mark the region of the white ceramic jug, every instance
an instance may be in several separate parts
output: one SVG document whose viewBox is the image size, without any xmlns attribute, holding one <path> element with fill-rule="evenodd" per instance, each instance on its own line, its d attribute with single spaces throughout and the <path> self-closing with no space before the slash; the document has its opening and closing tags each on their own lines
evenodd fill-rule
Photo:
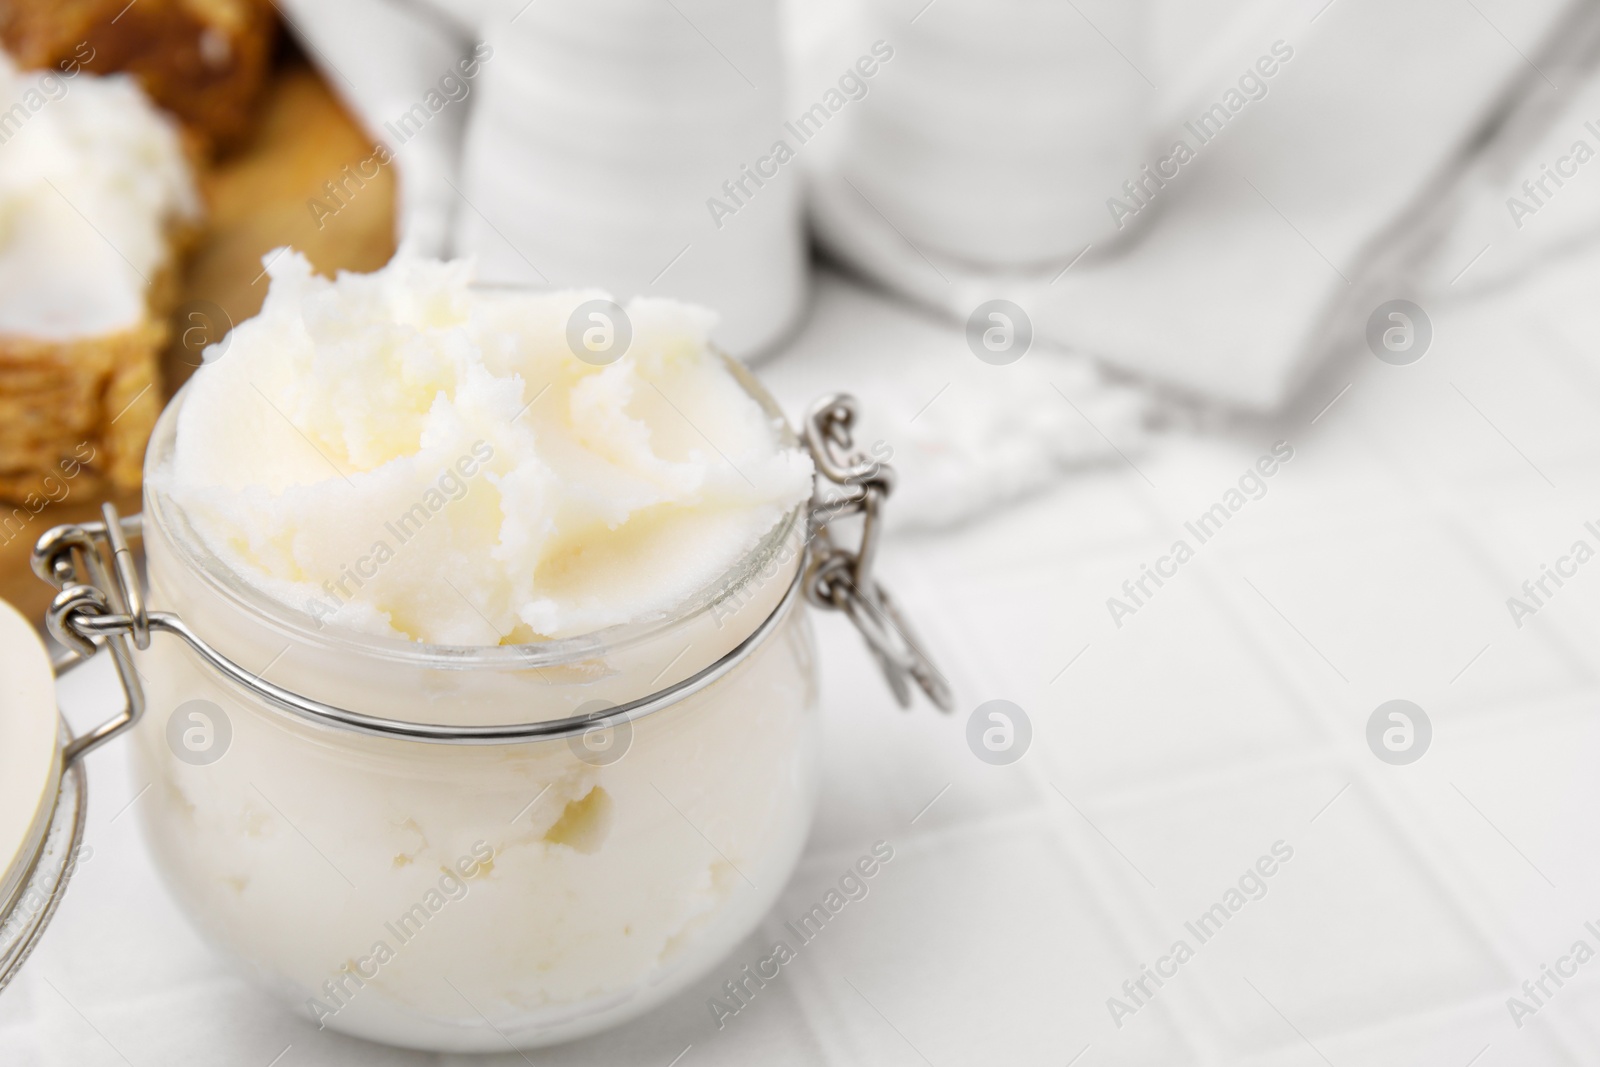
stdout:
<svg viewBox="0 0 1600 1067">
<path fill-rule="evenodd" d="M 494 56 L 484 64 L 464 146 L 462 191 L 468 203 L 458 215 L 456 251 L 477 255 L 485 279 L 608 288 L 620 301 L 637 294 L 679 297 L 711 307 L 723 316 L 713 340 L 730 353 L 746 357 L 770 347 L 794 322 L 804 302 L 804 249 L 797 168 L 758 163 L 779 135 L 785 88 L 776 0 L 536 0 L 512 20 L 490 20 L 485 34 Z M 753 169 L 767 169 L 770 176 L 752 178 Z"/>
<path fill-rule="evenodd" d="M 856 17 L 860 40 L 886 39 L 894 48 L 894 61 L 852 113 L 837 163 L 840 173 L 914 245 L 987 266 L 1020 267 L 1073 257 L 1089 243 L 1105 244 L 1119 235 L 1105 202 L 1125 194 L 1121 183 L 1138 175 L 1148 142 L 1147 115 L 1154 89 L 1141 70 L 1148 0 L 1097 3 L 1057 0 L 865 0 Z"/>
</svg>

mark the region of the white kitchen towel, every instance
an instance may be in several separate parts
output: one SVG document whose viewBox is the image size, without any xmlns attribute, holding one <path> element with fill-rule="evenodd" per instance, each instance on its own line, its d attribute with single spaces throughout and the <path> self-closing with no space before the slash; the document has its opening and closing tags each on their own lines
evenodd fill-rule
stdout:
<svg viewBox="0 0 1600 1067">
<path fill-rule="evenodd" d="M 1481 293 L 1532 273 L 1540 264 L 1577 253 L 1592 245 L 1600 224 L 1600 96 L 1600 20 L 1565 36 L 1557 53 L 1539 60 L 1539 77 L 1528 94 L 1504 119 L 1495 137 L 1473 159 L 1456 192 L 1459 220 L 1423 250 L 1419 292 L 1426 296 Z"/>
<path fill-rule="evenodd" d="M 849 178 L 854 137 L 869 110 L 845 107 L 806 149 L 814 227 L 827 247 L 847 263 L 895 290 L 961 321 L 992 297 L 1009 298 L 1027 311 L 1036 334 L 1126 369 L 1235 406 L 1268 409 L 1286 400 L 1353 315 L 1347 303 L 1369 299 L 1366 271 L 1403 223 L 1420 217 L 1460 171 L 1462 159 L 1508 97 L 1540 79 L 1539 57 L 1593 12 L 1567 0 L 1419 0 L 1399 6 L 1378 0 L 1328 0 L 1270 6 L 1221 0 L 1184 12 L 1169 2 L 1156 21 L 1192 31 L 1139 73 L 1161 89 L 1162 110 L 1154 117 L 1148 163 L 1169 175 L 1160 186 L 1141 169 L 1126 180 L 1143 183 L 1145 207 L 1123 187 L 1101 194 L 1126 224 L 1109 245 L 1092 244 L 1077 258 L 1011 273 L 975 267 L 909 241 L 896 224 L 893 198 L 867 199 Z M 805 36 L 811 88 L 836 75 L 840 61 L 879 37 L 900 35 L 904 51 L 941 18 L 939 1 L 904 0 L 899 27 L 841 17 Z M 1133 55 L 1139 50 L 1106 38 L 1105 48 Z"/>
<path fill-rule="evenodd" d="M 1059 480 L 1064 471 L 1092 466 L 1140 465 L 1162 413 L 1146 392 L 1113 380 L 1087 359 L 1041 348 L 1008 365 L 992 365 L 974 358 L 963 331 L 920 308 L 863 289 L 824 269 L 816 279 L 813 309 L 801 334 L 760 371 L 762 378 L 796 423 L 811 403 L 829 392 L 848 391 L 860 401 L 861 421 L 854 434 L 858 443 L 888 457 L 899 477 L 885 513 L 889 529 L 930 531 L 953 527 L 986 516 Z"/>
</svg>

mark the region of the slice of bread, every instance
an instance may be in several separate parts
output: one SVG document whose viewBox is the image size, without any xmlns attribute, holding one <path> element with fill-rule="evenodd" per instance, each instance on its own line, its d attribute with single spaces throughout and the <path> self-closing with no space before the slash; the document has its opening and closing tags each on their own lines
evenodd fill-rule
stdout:
<svg viewBox="0 0 1600 1067">
<path fill-rule="evenodd" d="M 145 442 L 164 400 L 158 368 L 168 337 L 182 247 L 199 220 L 199 199 L 182 133 L 129 78 L 19 73 L 0 56 L 0 107 L 15 99 L 18 116 L 0 139 L 0 497 L 25 504 L 50 497 L 52 483 L 69 477 L 79 489 L 127 491 L 139 486 Z"/>
<path fill-rule="evenodd" d="M 162 405 L 156 361 L 167 336 L 165 324 L 153 320 L 114 335 L 63 342 L 48 342 L 16 337 L 0 337 L 0 497 L 23 503 L 30 492 L 50 496 L 48 478 L 75 478 L 79 488 L 126 490 L 139 486 L 144 447 Z M 38 376 L 30 388 L 17 388 L 9 378 L 15 368 Z"/>
<path fill-rule="evenodd" d="M 270 68 L 278 20 L 268 0 L 109 0 L 0 0 L 0 41 L 23 68 L 59 68 L 76 63 L 92 73 L 128 72 L 135 76 L 153 100 L 176 115 L 208 147 L 229 148 L 246 136 Z"/>
</svg>

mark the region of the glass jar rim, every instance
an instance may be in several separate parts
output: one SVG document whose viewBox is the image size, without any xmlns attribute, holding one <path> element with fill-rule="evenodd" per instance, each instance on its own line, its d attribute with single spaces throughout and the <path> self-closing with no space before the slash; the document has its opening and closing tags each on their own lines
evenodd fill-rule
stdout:
<svg viewBox="0 0 1600 1067">
<path fill-rule="evenodd" d="M 164 536 L 185 564 L 226 602 L 287 638 L 327 651 L 360 653 L 363 657 L 415 667 L 454 670 L 499 670 L 564 666 L 632 647 L 689 624 L 735 597 L 776 560 L 782 568 L 785 549 L 809 512 L 807 501 L 790 510 L 729 569 L 665 614 L 567 637 L 515 644 L 461 645 L 415 641 L 316 624 L 314 617 L 250 584 L 211 550 L 191 524 L 183 508 L 161 490 L 160 470 L 175 444 L 177 415 L 190 389 L 186 382 L 168 403 L 151 435 L 145 466 L 144 517 L 155 528 L 145 530 L 145 537 Z M 714 350 L 746 394 L 758 403 L 784 448 L 803 447 L 781 408 L 755 375 L 734 357 Z M 752 633 L 765 620 L 752 619 Z"/>
</svg>

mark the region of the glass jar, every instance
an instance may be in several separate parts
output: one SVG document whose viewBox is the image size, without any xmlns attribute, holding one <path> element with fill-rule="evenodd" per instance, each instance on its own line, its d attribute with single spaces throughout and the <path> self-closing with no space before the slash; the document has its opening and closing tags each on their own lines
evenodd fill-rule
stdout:
<svg viewBox="0 0 1600 1067">
<path fill-rule="evenodd" d="M 182 909 L 209 940 L 317 1025 L 396 1045 L 445 1051 L 492 1051 L 554 1043 L 590 1034 L 647 1011 L 704 974 L 755 928 L 792 873 L 808 833 L 818 782 L 817 671 L 803 601 L 849 613 L 904 703 L 914 681 L 947 710 L 950 696 L 870 571 L 879 509 L 892 484 L 887 467 L 850 448 L 853 400 L 831 396 L 812 409 L 804 435 L 823 482 L 838 488 L 789 514 L 724 576 L 665 618 L 566 639 L 523 645 L 439 646 L 337 631 L 247 585 L 207 548 L 156 476 L 147 478 L 144 518 L 58 527 L 39 542 L 34 568 L 60 589 L 47 622 L 78 659 L 110 649 L 128 700 L 121 715 L 60 747 L 56 794 L 38 805 L 57 852 L 81 833 L 82 753 L 130 727 L 135 778 L 151 785 L 139 808 L 155 863 Z M 154 476 L 171 452 L 182 392 L 155 427 L 146 466 Z M 836 544 L 827 523 L 856 512 L 865 517 L 859 551 Z M 779 426 L 781 413 L 755 381 L 735 365 L 735 375 Z M 141 531 L 149 581 L 144 593 L 125 535 Z M 46 920 L 70 868 L 41 889 Z M 21 961 L 0 952 L 0 988 Z M 23 851 L 8 866 L 12 872 L 38 869 Z"/>
<path fill-rule="evenodd" d="M 249 587 L 211 554 L 153 476 L 146 485 L 144 540 L 151 603 L 179 615 L 221 654 L 294 692 L 367 715 L 416 723 L 508 725 L 603 712 L 687 680 L 720 660 L 776 614 L 762 641 L 722 677 L 656 713 L 561 739 L 454 745 L 364 734 L 297 719 L 210 670 L 175 642 L 156 642 L 137 656 L 151 710 L 133 733 L 135 777 L 155 784 L 139 807 L 150 846 L 172 893 L 202 932 L 322 1025 L 387 1043 L 453 1051 L 490 1051 L 579 1037 L 646 1011 L 701 975 L 754 928 L 790 875 L 808 832 L 817 780 L 816 674 L 809 626 L 793 595 L 805 518 L 794 511 L 723 579 L 665 620 L 525 646 L 447 647 L 335 631 Z M 179 399 L 164 413 L 146 461 L 153 475 L 172 449 Z"/>
</svg>

